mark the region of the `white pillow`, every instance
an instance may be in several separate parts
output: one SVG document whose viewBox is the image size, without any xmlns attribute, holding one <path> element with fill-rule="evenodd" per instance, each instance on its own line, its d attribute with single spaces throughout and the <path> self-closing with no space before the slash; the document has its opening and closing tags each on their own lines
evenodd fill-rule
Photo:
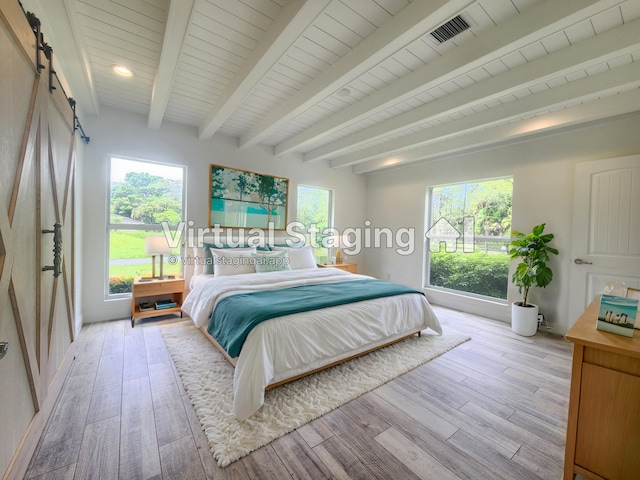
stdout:
<svg viewBox="0 0 640 480">
<path fill-rule="evenodd" d="M 210 248 L 213 258 L 214 276 L 227 276 L 250 273 L 256 273 L 255 264 L 252 255 L 256 253 L 256 248 L 240 249 L 220 249 Z"/>
<path fill-rule="evenodd" d="M 193 275 L 199 275 L 204 274 L 204 268 L 206 259 L 205 258 L 204 247 L 193 247 L 193 264 L 194 266 Z"/>
<path fill-rule="evenodd" d="M 311 268 L 317 268 L 317 264 L 310 244 L 302 247 L 273 247 L 274 250 L 285 250 L 288 252 L 289 260 L 289 265 L 292 271 L 293 270 Z"/>
</svg>

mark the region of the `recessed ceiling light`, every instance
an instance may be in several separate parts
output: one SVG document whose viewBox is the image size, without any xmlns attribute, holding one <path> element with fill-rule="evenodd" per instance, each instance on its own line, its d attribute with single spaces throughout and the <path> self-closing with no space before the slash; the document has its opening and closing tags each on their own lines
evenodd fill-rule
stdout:
<svg viewBox="0 0 640 480">
<path fill-rule="evenodd" d="M 346 96 L 350 95 L 351 92 L 350 89 L 346 88 L 343 88 L 336 93 L 340 96 Z"/>
<path fill-rule="evenodd" d="M 127 67 L 122 65 L 112 65 L 112 70 L 117 74 L 124 77 L 129 77 L 133 76 L 133 71 Z"/>
</svg>

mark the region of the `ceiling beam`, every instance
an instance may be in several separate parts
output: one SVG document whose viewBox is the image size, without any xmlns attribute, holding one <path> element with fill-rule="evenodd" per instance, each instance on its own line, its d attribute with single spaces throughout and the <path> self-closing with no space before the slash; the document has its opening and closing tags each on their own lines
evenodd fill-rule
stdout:
<svg viewBox="0 0 640 480">
<path fill-rule="evenodd" d="M 330 162 L 332 168 L 339 168 L 383 157 L 396 156 L 402 152 L 422 146 L 508 122 L 522 117 L 531 116 L 569 104 L 591 99 L 598 95 L 606 95 L 613 91 L 640 85 L 640 61 L 629 64 L 531 95 L 467 116 L 408 135 L 347 155 L 339 160 Z"/>
<path fill-rule="evenodd" d="M 637 111 L 637 107 L 640 103 L 640 89 L 636 88 L 619 94 L 601 98 L 596 100 L 519 121 L 474 132 L 415 149 L 392 158 L 385 158 L 373 160 L 353 166 L 352 171 L 357 174 L 364 174 L 377 172 L 387 169 L 449 158 L 453 155 L 457 155 L 467 152 L 498 145 L 535 135 L 547 134 L 552 131 L 577 125 Z"/>
<path fill-rule="evenodd" d="M 195 8 L 195 0 L 170 0 L 160 59 L 153 86 L 148 119 L 148 128 L 159 129 L 164 116 L 179 63 L 179 60 Z"/>
<path fill-rule="evenodd" d="M 225 90 L 205 119 L 199 130 L 199 139 L 210 138 L 234 112 L 265 75 L 326 7 L 332 0 L 291 0 L 286 5 L 242 66 L 233 80 L 229 82 Z"/>
<path fill-rule="evenodd" d="M 302 132 L 276 146 L 274 151 L 278 155 L 286 153 L 334 133 L 430 89 L 452 80 L 462 74 L 483 66 L 503 56 L 511 53 L 542 38 L 575 24 L 622 2 L 622 0 L 578 0 L 567 2 L 548 0 L 515 16 L 509 21 L 483 33 L 425 66 L 405 76 L 392 84 L 324 119 Z"/>
<path fill-rule="evenodd" d="M 491 77 L 476 84 L 389 119 L 348 135 L 336 141 L 304 154 L 304 161 L 313 161 L 337 156 L 342 152 L 378 139 L 383 138 L 446 116 L 456 111 L 475 107 L 497 99 L 609 60 L 613 58 L 640 51 L 640 19 L 639 19 L 534 60 L 494 77 Z"/>
<path fill-rule="evenodd" d="M 240 138 L 240 147 L 248 147 L 259 143 L 283 125 L 347 84 L 362 75 L 385 59 L 414 41 L 426 32 L 433 30 L 453 17 L 475 1 L 469 0 L 432 0 L 430 1 L 415 1 L 406 6 L 402 10 L 355 47 L 295 95 L 283 103 L 281 107 L 263 119 L 246 134 Z"/>
</svg>

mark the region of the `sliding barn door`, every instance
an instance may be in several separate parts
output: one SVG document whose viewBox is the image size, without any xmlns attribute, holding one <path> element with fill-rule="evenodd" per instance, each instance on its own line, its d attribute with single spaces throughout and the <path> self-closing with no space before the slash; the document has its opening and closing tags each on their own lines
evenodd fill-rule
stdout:
<svg viewBox="0 0 640 480">
<path fill-rule="evenodd" d="M 0 239 L 0 342 L 9 342 L 9 348 L 0 365 L 0 475 L 21 478 L 71 363 L 74 337 L 73 289 L 74 247 L 73 243 L 74 213 L 74 155 L 73 113 L 56 78 L 49 75 L 49 63 L 42 51 L 37 57 L 35 36 L 16 0 L 0 0 L 0 57 L 5 67 L 0 74 Z"/>
</svg>

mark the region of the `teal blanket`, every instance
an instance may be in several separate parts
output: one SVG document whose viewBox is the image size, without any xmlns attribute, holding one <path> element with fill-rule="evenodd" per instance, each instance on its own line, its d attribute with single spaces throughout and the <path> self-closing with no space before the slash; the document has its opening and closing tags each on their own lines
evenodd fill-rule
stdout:
<svg viewBox="0 0 640 480">
<path fill-rule="evenodd" d="M 225 298 L 219 302 L 212 313 L 210 322 L 207 330 L 232 358 L 237 357 L 247 336 L 254 327 L 263 321 L 277 317 L 303 312 L 378 298 L 413 293 L 425 295 L 421 292 L 402 285 L 375 279 L 364 279 L 340 282 L 297 286 L 283 289 L 262 291 L 235 295 Z"/>
</svg>

